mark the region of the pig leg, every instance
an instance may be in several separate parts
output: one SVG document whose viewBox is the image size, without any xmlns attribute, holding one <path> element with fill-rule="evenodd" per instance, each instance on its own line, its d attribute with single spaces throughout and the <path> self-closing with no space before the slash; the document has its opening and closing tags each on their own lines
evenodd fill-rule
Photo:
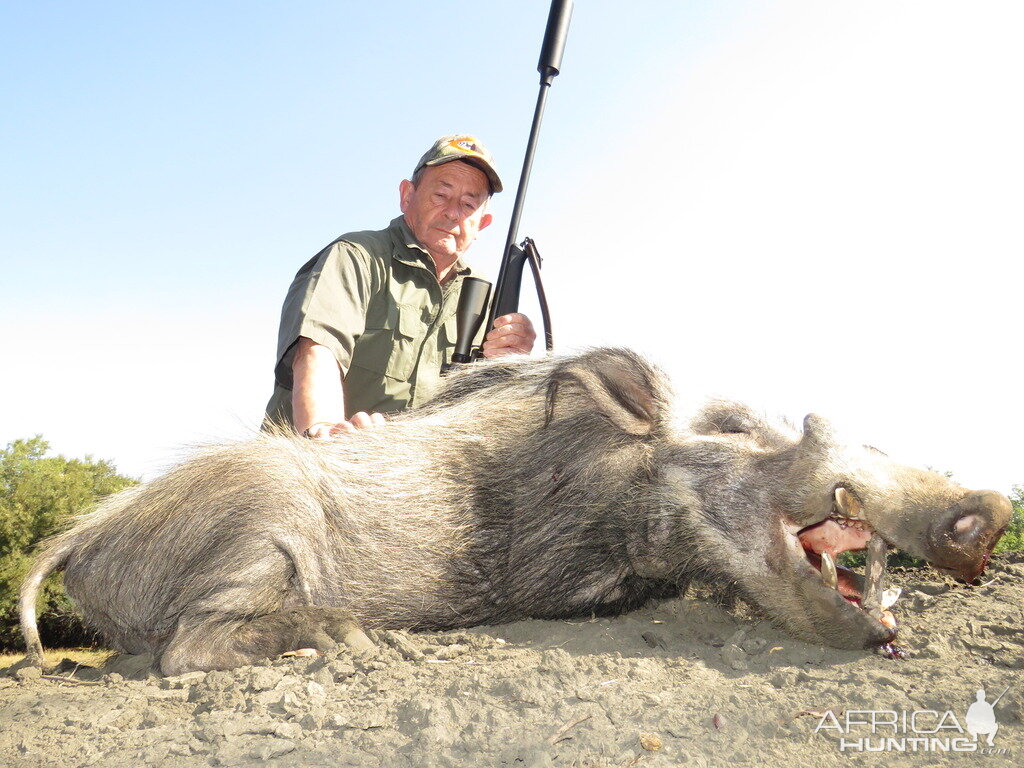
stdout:
<svg viewBox="0 0 1024 768">
<path fill-rule="evenodd" d="M 304 552 L 276 541 L 257 540 L 237 543 L 249 561 L 247 567 L 226 569 L 206 575 L 207 581 L 193 586 L 204 597 L 185 604 L 178 615 L 177 628 L 161 655 L 160 666 L 164 674 L 172 675 L 194 670 L 228 669 L 298 649 L 311 648 L 325 652 L 343 642 L 356 650 L 373 646 L 351 613 L 343 608 L 315 605 L 320 590 L 309 574 L 317 572 L 310 565 Z"/>
<path fill-rule="evenodd" d="M 195 616 L 182 622 L 160 659 L 161 671 L 168 676 L 196 670 L 229 669 L 302 648 L 311 648 L 321 651 L 331 650 L 341 643 L 359 651 L 373 646 L 349 611 L 340 608 L 316 606 L 303 606 L 285 609 L 249 620 L 219 615 Z"/>
</svg>

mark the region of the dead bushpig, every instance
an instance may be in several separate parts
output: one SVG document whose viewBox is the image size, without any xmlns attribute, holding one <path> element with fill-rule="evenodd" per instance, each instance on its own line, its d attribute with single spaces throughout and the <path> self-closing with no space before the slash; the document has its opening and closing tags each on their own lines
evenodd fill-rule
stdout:
<svg viewBox="0 0 1024 768">
<path fill-rule="evenodd" d="M 296 648 L 366 641 L 358 627 L 444 629 L 517 620 L 619 613 L 674 593 L 692 577 L 732 587 L 797 637 L 839 647 L 865 647 L 888 642 L 894 631 L 858 605 L 862 584 L 848 572 L 828 586 L 819 571 L 822 557 L 865 545 L 871 534 L 968 579 L 977 577 L 1010 515 L 1010 502 L 996 492 L 964 490 L 938 474 L 902 467 L 871 448 L 838 446 L 825 420 L 808 415 L 799 434 L 734 403 L 712 402 L 691 419 L 681 420 L 665 376 L 631 351 L 600 349 L 569 357 L 507 359 L 468 367 L 430 404 L 379 426 L 324 443 L 280 434 L 205 450 L 153 482 L 117 494 L 47 543 L 22 590 L 22 620 L 30 657 L 42 657 L 35 621 L 35 594 L 43 577 L 57 567 L 85 619 L 120 651 L 157 654 L 164 673 L 232 667 Z"/>
</svg>

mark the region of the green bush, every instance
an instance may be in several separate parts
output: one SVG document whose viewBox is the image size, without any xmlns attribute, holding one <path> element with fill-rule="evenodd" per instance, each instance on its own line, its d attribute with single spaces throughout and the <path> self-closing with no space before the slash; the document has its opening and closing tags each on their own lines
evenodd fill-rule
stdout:
<svg viewBox="0 0 1024 768">
<path fill-rule="evenodd" d="M 995 548 L 994 552 L 1009 551 L 1024 551 L 1024 485 L 1014 486 L 1010 499 L 1013 505 L 1013 515 L 1005 533 Z"/>
<path fill-rule="evenodd" d="M 74 514 L 88 511 L 100 497 L 136 484 L 137 480 L 117 474 L 113 465 L 106 461 L 97 461 L 88 456 L 83 459 L 68 459 L 62 456 L 46 456 L 50 446 L 38 435 L 31 439 L 12 441 L 0 454 L 0 650 L 23 650 L 18 621 L 18 593 L 21 583 L 31 564 L 34 547 L 42 538 L 58 530 Z M 91 637 L 74 616 L 70 602 L 64 593 L 58 574 L 45 580 L 39 597 L 40 629 L 44 642 L 53 645 L 79 644 Z"/>
</svg>

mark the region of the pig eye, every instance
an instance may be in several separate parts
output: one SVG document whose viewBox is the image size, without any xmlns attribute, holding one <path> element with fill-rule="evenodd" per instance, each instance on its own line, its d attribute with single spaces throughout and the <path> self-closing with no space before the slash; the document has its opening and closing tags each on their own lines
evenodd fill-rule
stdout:
<svg viewBox="0 0 1024 768">
<path fill-rule="evenodd" d="M 747 434 L 751 431 L 748 424 L 739 416 L 734 413 L 721 420 L 719 424 L 719 429 L 722 433 L 731 434 Z"/>
</svg>

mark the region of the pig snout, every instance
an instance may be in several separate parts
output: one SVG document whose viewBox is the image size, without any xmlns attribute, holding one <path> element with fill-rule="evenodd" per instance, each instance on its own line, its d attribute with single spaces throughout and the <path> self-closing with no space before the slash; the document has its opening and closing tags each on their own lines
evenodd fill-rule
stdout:
<svg viewBox="0 0 1024 768">
<path fill-rule="evenodd" d="M 946 513 L 938 517 L 929 531 L 929 560 L 934 566 L 968 582 L 977 579 L 984 570 L 992 550 L 1008 525 L 1012 514 L 1012 505 L 1008 498 L 994 490 L 970 491 Z"/>
</svg>

